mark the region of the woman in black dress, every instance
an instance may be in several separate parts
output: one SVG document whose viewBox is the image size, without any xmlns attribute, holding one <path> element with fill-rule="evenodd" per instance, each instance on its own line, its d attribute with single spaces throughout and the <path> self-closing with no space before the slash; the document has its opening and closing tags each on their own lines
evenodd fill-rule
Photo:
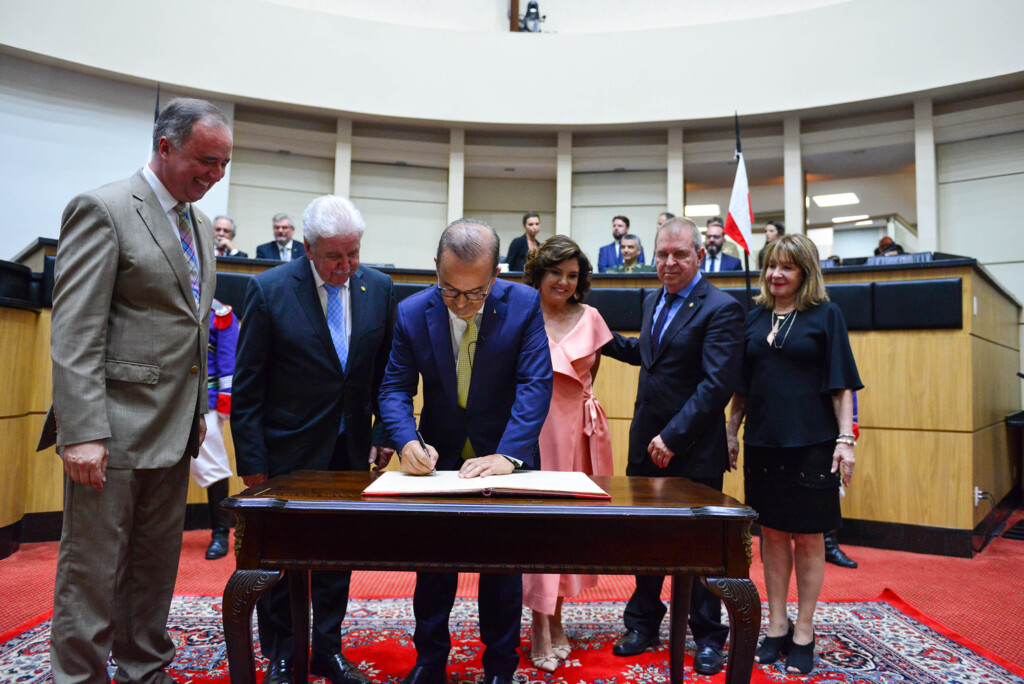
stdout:
<svg viewBox="0 0 1024 684">
<path fill-rule="evenodd" d="M 745 415 L 744 450 L 745 501 L 758 512 L 762 535 L 761 549 L 769 607 L 769 628 L 754 657 L 762 664 L 774 662 L 787 652 L 787 672 L 805 674 L 812 670 L 814 643 L 813 615 L 825 576 L 824 533 L 840 526 L 840 482 L 849 487 L 855 462 L 852 420 L 852 391 L 862 389 L 841 310 L 828 300 L 814 243 L 801 234 L 781 236 L 767 246 L 757 305 L 747 317 L 742 382 L 733 398 L 728 430 L 730 458 L 734 467 L 739 450 L 738 432 Z M 799 609 L 795 624 L 787 617 L 787 589 L 795 567 Z"/>
<path fill-rule="evenodd" d="M 537 239 L 540 229 L 540 216 L 533 212 L 528 212 L 523 217 L 524 235 L 517 237 L 510 242 L 507 258 L 507 262 L 509 266 L 509 271 L 516 272 L 523 271 L 529 255 L 538 249 L 539 243 Z"/>
<path fill-rule="evenodd" d="M 758 269 L 763 268 L 764 262 L 764 256 L 768 245 L 779 237 L 785 234 L 785 228 L 782 222 L 773 220 L 766 223 L 765 228 L 766 243 L 759 251 L 757 259 L 757 265 Z"/>
</svg>

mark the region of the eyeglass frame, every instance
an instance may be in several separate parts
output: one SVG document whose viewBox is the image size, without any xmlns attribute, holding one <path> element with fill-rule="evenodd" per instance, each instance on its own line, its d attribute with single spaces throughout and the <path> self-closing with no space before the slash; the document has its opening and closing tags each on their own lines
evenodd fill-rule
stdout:
<svg viewBox="0 0 1024 684">
<path fill-rule="evenodd" d="M 438 276 L 437 286 L 443 298 L 454 300 L 461 296 L 465 297 L 467 301 L 478 302 L 485 301 L 489 295 L 494 283 L 494 279 L 493 275 L 487 286 L 487 289 L 483 292 L 469 292 L 458 290 L 454 288 L 442 287 Z"/>
</svg>

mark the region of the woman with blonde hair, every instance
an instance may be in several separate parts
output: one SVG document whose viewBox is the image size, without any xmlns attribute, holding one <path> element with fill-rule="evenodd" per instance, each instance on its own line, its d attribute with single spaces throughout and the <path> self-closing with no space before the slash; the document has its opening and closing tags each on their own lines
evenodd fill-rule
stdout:
<svg viewBox="0 0 1024 684">
<path fill-rule="evenodd" d="M 768 665 L 787 653 L 786 671 L 806 675 L 813 669 L 814 633 L 813 616 L 824 579 L 825 561 L 824 534 L 840 525 L 840 483 L 849 487 L 853 472 L 855 441 L 852 422 L 852 392 L 862 388 L 842 313 L 828 298 L 815 245 L 802 234 L 783 235 L 767 245 L 756 306 L 747 316 L 742 381 L 732 401 L 727 435 L 731 462 L 734 468 L 739 450 L 738 431 L 744 417 L 744 478 L 746 503 L 757 511 L 762 532 L 761 549 L 769 607 L 769 628 L 755 655 L 756 662 Z M 795 568 L 798 599 L 797 620 L 794 624 L 787 614 L 788 586 Z"/>
</svg>

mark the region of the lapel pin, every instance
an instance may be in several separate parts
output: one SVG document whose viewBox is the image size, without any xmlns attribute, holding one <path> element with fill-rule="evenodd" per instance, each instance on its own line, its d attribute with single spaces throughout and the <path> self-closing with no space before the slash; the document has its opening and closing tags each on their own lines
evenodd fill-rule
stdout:
<svg viewBox="0 0 1024 684">
<path fill-rule="evenodd" d="M 366 291 L 366 287 L 361 285 L 360 290 L 364 292 Z"/>
<path fill-rule="evenodd" d="M 693 301 L 692 303 L 691 301 L 688 306 L 690 307 L 688 308 L 692 308 L 694 305 Z"/>
</svg>

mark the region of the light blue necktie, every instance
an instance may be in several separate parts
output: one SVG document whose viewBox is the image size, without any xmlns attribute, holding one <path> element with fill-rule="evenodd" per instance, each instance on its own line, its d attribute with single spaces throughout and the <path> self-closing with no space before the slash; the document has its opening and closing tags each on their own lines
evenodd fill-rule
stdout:
<svg viewBox="0 0 1024 684">
<path fill-rule="evenodd" d="M 348 351 L 348 343 L 346 333 L 343 302 L 340 297 L 341 286 L 333 286 L 325 283 L 324 287 L 328 297 L 326 316 L 333 343 L 343 371 L 346 367 Z M 344 431 L 345 423 L 344 411 L 342 411 L 338 431 L 338 435 Z"/>
<path fill-rule="evenodd" d="M 343 371 L 346 365 L 348 352 L 348 344 L 346 332 L 343 303 L 339 295 L 342 286 L 333 286 L 325 283 L 324 288 L 328 295 L 326 316 L 331 335 Z"/>
</svg>

